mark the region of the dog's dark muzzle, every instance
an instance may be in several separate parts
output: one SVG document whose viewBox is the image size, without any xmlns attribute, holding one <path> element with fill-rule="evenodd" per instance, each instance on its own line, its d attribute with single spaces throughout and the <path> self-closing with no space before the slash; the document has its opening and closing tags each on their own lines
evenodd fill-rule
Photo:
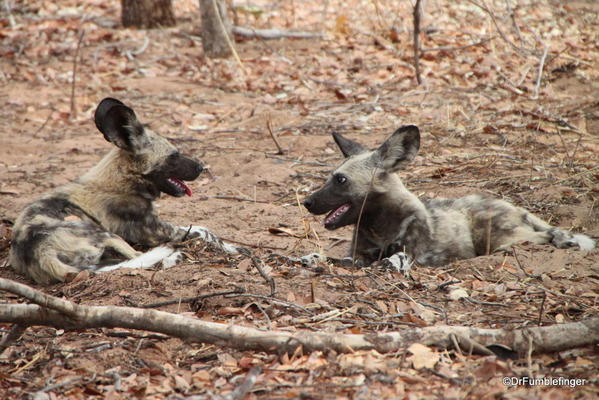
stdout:
<svg viewBox="0 0 599 400">
<path fill-rule="evenodd" d="M 177 176 L 179 179 L 189 181 L 195 180 L 200 174 L 204 168 L 202 164 L 192 159 L 187 157 L 181 156 L 178 162 L 178 166 L 176 169 L 178 173 Z"/>
</svg>

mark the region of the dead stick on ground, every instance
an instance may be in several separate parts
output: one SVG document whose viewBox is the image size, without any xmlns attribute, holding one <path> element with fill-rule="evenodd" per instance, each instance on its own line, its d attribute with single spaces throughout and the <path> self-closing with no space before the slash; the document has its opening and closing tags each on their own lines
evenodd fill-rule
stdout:
<svg viewBox="0 0 599 400">
<path fill-rule="evenodd" d="M 538 68 L 537 78 L 532 98 L 534 100 L 538 99 L 539 93 L 545 62 L 548 52 L 548 46 L 544 46 L 544 50 L 539 62 L 539 70 Z"/>
<path fill-rule="evenodd" d="M 490 350 L 488 346 L 500 344 L 523 356 L 530 352 L 543 353 L 560 351 L 599 343 L 599 316 L 580 321 L 543 327 L 532 327 L 517 329 L 488 329 L 460 326 L 433 326 L 380 333 L 358 334 L 345 334 L 303 331 L 290 332 L 282 331 L 266 331 L 230 324 L 214 323 L 162 311 L 114 306 L 90 306 L 72 303 L 66 300 L 47 295 L 20 283 L 0 278 L 0 289 L 22 296 L 38 304 L 0 304 L 0 322 L 33 326 L 38 325 L 51 326 L 62 329 L 83 329 L 103 327 L 134 329 L 161 333 L 188 340 L 241 349 L 261 350 L 271 352 L 294 352 L 300 345 L 305 352 L 322 351 L 333 351 L 344 353 L 362 350 L 375 350 L 386 353 L 399 351 L 412 343 L 416 343 L 443 348 L 452 348 L 452 333 L 454 338 L 465 337 Z M 69 316 L 62 314 L 63 309 L 71 312 Z"/>
<path fill-rule="evenodd" d="M 277 155 L 282 155 L 285 153 L 284 152 L 274 132 L 273 132 L 271 120 L 270 115 L 269 115 L 267 120 L 266 123 L 267 129 L 277 148 Z"/>
<path fill-rule="evenodd" d="M 70 119 L 75 120 L 77 116 L 76 104 L 75 99 L 76 75 L 79 55 L 81 44 L 83 40 L 86 30 L 82 29 L 78 40 L 74 57 L 73 61 L 72 78 L 71 88 L 70 109 Z"/>
<path fill-rule="evenodd" d="M 276 285 L 274 279 L 265 272 L 263 268 L 263 262 L 259 259 L 256 257 L 251 257 L 252 264 L 268 284 L 269 284 L 271 292 L 270 291 L 270 296 L 274 296 L 276 292 Z"/>
<path fill-rule="evenodd" d="M 257 29 L 234 26 L 232 30 L 234 34 L 246 38 L 256 38 L 264 40 L 273 40 L 285 38 L 305 39 L 318 38 L 322 38 L 325 36 L 320 33 L 305 32 L 299 31 L 284 31 L 276 29 Z"/>
<path fill-rule="evenodd" d="M 544 311 L 544 307 L 546 300 L 547 296 L 547 292 L 545 291 L 543 291 L 543 296 L 542 301 L 540 307 L 538 322 L 538 326 L 541 326 L 542 324 L 542 319 Z"/>
<path fill-rule="evenodd" d="M 420 53 L 430 52 L 443 51 L 448 52 L 461 50 L 481 45 L 488 42 L 494 38 L 492 37 L 488 38 L 486 38 L 474 43 L 468 45 L 458 46 L 446 46 L 431 48 L 425 48 L 419 49 Z"/>
<path fill-rule="evenodd" d="M 413 43 L 414 63 L 416 78 L 418 85 L 422 83 L 420 74 L 419 55 L 420 46 L 419 41 L 420 28 L 421 10 L 421 0 L 416 0 L 413 11 Z"/>
<path fill-rule="evenodd" d="M 254 366 L 248 373 L 243 383 L 236 388 L 229 395 L 224 397 L 233 400 L 239 400 L 244 399 L 254 386 L 256 382 L 258 376 L 261 374 L 262 370 L 259 366 Z"/>
<path fill-rule="evenodd" d="M 542 277 L 539 275 L 534 275 L 527 272 L 521 263 L 518 257 L 515 246 L 512 246 L 512 248 L 513 254 L 518 266 L 525 275 L 525 276 L 529 278 L 539 279 Z"/>
<path fill-rule="evenodd" d="M 50 112 L 48 115 L 48 116 L 44 122 L 33 135 L 35 138 L 43 130 L 50 120 L 55 110 L 54 108 L 51 108 Z"/>
<path fill-rule="evenodd" d="M 233 294 L 238 294 L 243 293 L 243 289 L 239 288 L 238 289 L 226 291 L 217 292 L 204 295 L 195 296 L 193 297 L 181 298 L 174 300 L 169 300 L 155 303 L 139 305 L 140 308 L 154 308 L 171 305 L 185 303 L 190 303 L 196 301 L 205 299 L 210 297 L 223 296 Z"/>
</svg>

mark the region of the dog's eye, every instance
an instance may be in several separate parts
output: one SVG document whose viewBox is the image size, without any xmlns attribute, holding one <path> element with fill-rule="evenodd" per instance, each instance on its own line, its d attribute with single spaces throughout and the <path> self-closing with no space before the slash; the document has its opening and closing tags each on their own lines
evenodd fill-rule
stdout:
<svg viewBox="0 0 599 400">
<path fill-rule="evenodd" d="M 335 176 L 336 183 L 343 184 L 347 182 L 347 178 L 343 175 L 339 174 Z"/>
</svg>

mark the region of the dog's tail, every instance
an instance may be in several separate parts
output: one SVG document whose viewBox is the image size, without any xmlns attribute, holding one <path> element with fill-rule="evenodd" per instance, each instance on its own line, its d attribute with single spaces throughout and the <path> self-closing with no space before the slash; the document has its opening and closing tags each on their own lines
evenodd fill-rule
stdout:
<svg viewBox="0 0 599 400">
<path fill-rule="evenodd" d="M 175 265 L 182 257 L 182 253 L 167 246 L 159 246 L 148 251 L 136 257 L 114 265 L 106 266 L 96 269 L 95 272 L 105 272 L 123 268 L 136 268 L 147 269 L 161 262 L 164 269 L 165 268 L 169 268 Z"/>
<path fill-rule="evenodd" d="M 582 250 L 590 250 L 596 247 L 595 241 L 586 235 L 582 234 L 574 234 L 568 231 L 559 228 L 555 228 L 539 218 L 527 212 L 525 219 L 528 224 L 537 232 L 547 232 L 551 237 L 549 242 L 558 248 L 565 248 L 578 247 Z"/>
</svg>

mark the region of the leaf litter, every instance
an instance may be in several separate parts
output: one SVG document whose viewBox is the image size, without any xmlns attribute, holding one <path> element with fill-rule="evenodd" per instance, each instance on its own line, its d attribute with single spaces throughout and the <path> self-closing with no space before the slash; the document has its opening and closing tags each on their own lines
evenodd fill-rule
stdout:
<svg viewBox="0 0 599 400">
<path fill-rule="evenodd" d="M 265 41 L 241 40 L 236 43 L 246 74 L 231 60 L 209 60 L 202 54 L 197 1 L 174 1 L 178 25 L 163 30 L 119 29 L 119 2 L 68 0 L 58 2 L 10 1 L 11 11 L 0 14 L 0 198 L 0 275 L 23 282 L 6 264 L 12 222 L 27 202 L 83 173 L 107 151 L 107 145 L 92 127 L 90 116 L 98 100 L 110 94 L 132 104 L 149 124 L 184 150 L 209 164 L 210 176 L 195 182 L 194 199 L 161 199 L 159 211 L 165 219 L 181 225 L 201 223 L 228 240 L 252 247 L 276 282 L 276 301 L 269 297 L 270 288 L 252 264 L 241 258 L 224 256 L 193 242 L 183 248 L 189 260 L 167 271 L 120 271 L 84 277 L 43 290 L 83 304 L 138 306 L 184 298 L 161 309 L 205 320 L 258 328 L 364 334 L 443 324 L 498 328 L 514 328 L 570 322 L 598 314 L 599 249 L 586 253 L 525 244 L 506 252 L 458 262 L 441 269 L 417 267 L 409 275 L 367 268 L 359 270 L 320 263 L 311 267 L 277 257 L 279 253 L 298 257 L 315 252 L 342 258 L 349 248 L 350 230 L 324 231 L 321 220 L 298 207 L 298 201 L 319 186 L 340 157 L 329 134 L 334 130 L 374 146 L 401 124 L 415 123 L 424 131 L 421 153 L 402 175 L 407 186 L 421 196 L 458 196 L 470 193 L 489 193 L 525 207 L 552 223 L 599 237 L 599 103 L 596 35 L 599 9 L 594 3 L 545 1 L 427 2 L 423 12 L 420 67 L 424 84 L 416 87 L 412 62 L 411 3 L 377 0 L 279 2 L 253 1 L 261 12 L 238 12 L 238 23 L 256 28 L 288 28 L 325 33 L 325 39 Z M 230 397 L 251 373 L 258 374 L 247 398 L 432 397 L 475 398 L 595 398 L 599 359 L 594 347 L 517 358 L 475 355 L 455 350 L 441 350 L 414 343 L 399 353 L 381 354 L 376 352 L 271 354 L 189 343 L 153 333 L 111 329 L 72 331 L 35 326 L 0 356 L 0 390 L 4 398 L 145 398 Z M 504 386 L 503 376 L 566 377 L 587 379 L 586 386 Z M 75 110 L 71 110 L 70 89 L 75 51 L 83 29 L 75 89 Z M 0 293 L 4 302 L 20 301 L 13 295 Z M 549 52 L 539 75 L 539 62 L 546 47 Z M 283 154 L 279 154 L 270 132 L 278 138 Z M 206 297 L 219 291 L 233 294 Z"/>
</svg>

